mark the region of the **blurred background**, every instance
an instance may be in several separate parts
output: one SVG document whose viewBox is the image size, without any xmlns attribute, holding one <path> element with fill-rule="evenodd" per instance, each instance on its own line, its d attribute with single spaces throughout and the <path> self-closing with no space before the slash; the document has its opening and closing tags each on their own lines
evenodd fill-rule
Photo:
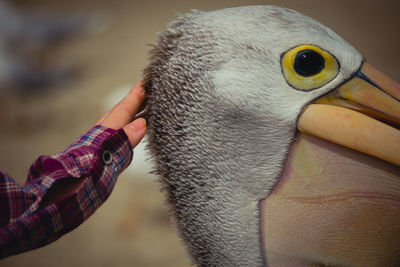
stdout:
<svg viewBox="0 0 400 267">
<path fill-rule="evenodd" d="M 281 1 L 175 0 L 167 1 L 111 0 L 62 1 L 56 0 L 29 0 L 11 1 L 0 0 L 0 167 L 20 183 L 24 183 L 29 166 L 40 154 L 53 154 L 60 151 L 95 123 L 101 115 L 123 96 L 132 84 L 140 79 L 142 70 L 148 62 L 148 52 L 156 34 L 164 30 L 167 22 L 192 9 L 211 10 L 235 6 L 276 4 L 294 9 L 314 18 L 331 28 L 359 50 L 369 62 L 394 79 L 400 82 L 400 18 L 400 4 L 397 0 L 375 1 L 366 0 L 308 1 L 287 0 Z M 0 261 L 0 266 L 161 266 L 191 266 L 171 221 L 155 177 L 148 173 L 149 164 L 145 162 L 145 153 L 141 145 L 135 151 L 135 158 L 131 167 L 121 175 L 109 200 L 82 226 L 48 246 Z"/>
</svg>

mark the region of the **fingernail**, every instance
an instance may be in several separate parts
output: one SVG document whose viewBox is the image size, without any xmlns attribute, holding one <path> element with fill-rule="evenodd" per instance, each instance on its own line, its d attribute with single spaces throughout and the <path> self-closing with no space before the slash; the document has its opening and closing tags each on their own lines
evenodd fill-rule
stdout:
<svg viewBox="0 0 400 267">
<path fill-rule="evenodd" d="M 132 122 L 132 123 L 128 126 L 133 128 L 137 131 L 139 131 L 145 128 L 146 126 L 146 120 L 143 118 L 139 118 Z"/>
<path fill-rule="evenodd" d="M 145 93 L 144 85 L 142 80 L 141 80 L 137 82 L 134 86 L 138 92 L 139 93 L 142 95 L 146 94 Z"/>
<path fill-rule="evenodd" d="M 145 91 L 144 87 L 139 87 L 141 88 L 139 92 L 142 96 L 145 95 Z"/>
</svg>

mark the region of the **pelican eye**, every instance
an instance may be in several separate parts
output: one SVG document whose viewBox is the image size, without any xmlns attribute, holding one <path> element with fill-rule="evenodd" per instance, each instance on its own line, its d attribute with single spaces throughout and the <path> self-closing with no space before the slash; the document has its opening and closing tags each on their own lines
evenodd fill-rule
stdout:
<svg viewBox="0 0 400 267">
<path fill-rule="evenodd" d="M 322 87 L 335 78 L 339 71 L 339 64 L 334 56 L 318 47 L 313 45 L 301 45 L 291 49 L 283 54 L 281 60 L 282 70 L 285 78 L 289 85 L 299 90 L 307 91 Z"/>
<path fill-rule="evenodd" d="M 324 69 L 325 65 L 325 61 L 323 57 L 318 53 L 313 50 L 307 49 L 308 50 L 303 50 L 297 53 L 294 63 L 294 70 L 300 75 L 304 77 L 307 77 L 312 76 L 318 73 Z"/>
</svg>

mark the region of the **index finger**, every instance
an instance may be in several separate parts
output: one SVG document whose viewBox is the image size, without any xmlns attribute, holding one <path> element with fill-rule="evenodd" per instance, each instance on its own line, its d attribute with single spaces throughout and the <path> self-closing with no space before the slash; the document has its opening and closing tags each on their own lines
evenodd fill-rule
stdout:
<svg viewBox="0 0 400 267">
<path fill-rule="evenodd" d="M 131 122 L 139 108 L 144 99 L 145 92 L 142 81 L 139 81 L 121 101 L 110 110 L 108 115 L 105 117 L 101 123 L 104 127 L 116 129 L 120 129 L 121 128 L 130 122 Z"/>
</svg>

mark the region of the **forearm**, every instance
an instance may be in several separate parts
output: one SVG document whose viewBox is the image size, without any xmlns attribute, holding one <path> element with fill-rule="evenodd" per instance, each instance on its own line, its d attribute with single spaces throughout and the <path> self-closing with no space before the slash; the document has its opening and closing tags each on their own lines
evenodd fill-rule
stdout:
<svg viewBox="0 0 400 267">
<path fill-rule="evenodd" d="M 0 257 L 8 256 L 45 245 L 57 239 L 64 234 L 74 229 L 90 216 L 109 196 L 119 175 L 130 163 L 132 156 L 132 146 L 123 130 L 118 130 L 107 129 L 101 126 L 96 126 L 61 153 L 51 156 L 43 156 L 38 158 L 30 169 L 27 182 L 24 186 L 20 187 L 9 177 L 3 174 L 0 181 L 0 205 L 2 216 L 0 224 Z"/>
</svg>

